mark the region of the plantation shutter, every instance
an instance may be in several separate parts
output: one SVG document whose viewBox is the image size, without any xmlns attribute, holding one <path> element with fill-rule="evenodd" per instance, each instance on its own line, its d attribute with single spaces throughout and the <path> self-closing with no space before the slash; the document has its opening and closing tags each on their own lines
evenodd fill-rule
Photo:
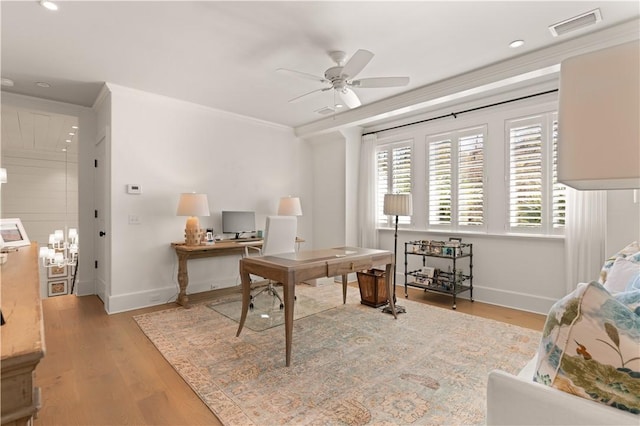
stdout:
<svg viewBox="0 0 640 426">
<path fill-rule="evenodd" d="M 429 141 L 429 152 L 428 156 L 429 168 L 428 180 L 429 186 L 429 226 L 451 225 L 452 211 L 452 143 L 451 139 Z"/>
<path fill-rule="evenodd" d="M 552 125 L 553 138 L 552 169 L 552 195 L 553 199 L 552 206 L 552 220 L 554 229 L 564 228 L 565 224 L 566 208 L 566 186 L 558 182 L 557 171 L 557 162 L 558 123 L 557 119 L 554 119 Z"/>
<path fill-rule="evenodd" d="M 483 153 L 484 133 L 477 133 L 471 135 L 460 137 L 458 143 L 458 225 L 462 227 L 471 226 L 482 226 L 484 221 L 484 191 L 483 187 L 484 179 L 484 160 Z"/>
<path fill-rule="evenodd" d="M 376 216 L 378 219 L 378 224 L 383 225 L 388 225 L 388 218 L 383 213 L 384 194 L 388 193 L 389 183 L 388 185 L 389 177 L 389 154 L 388 150 L 382 150 L 377 152 L 376 159 L 377 178 L 376 199 Z"/>
<path fill-rule="evenodd" d="M 411 193 L 411 146 L 402 146 L 404 147 L 394 148 L 392 152 L 392 177 L 391 184 L 392 188 L 391 193 Z M 410 224 L 411 220 L 410 216 L 399 216 L 398 221 L 399 224 Z"/>
<path fill-rule="evenodd" d="M 384 204 L 384 195 L 388 193 L 411 193 L 411 165 L 412 147 L 411 142 L 406 141 L 399 143 L 395 143 L 389 146 L 379 148 L 376 158 L 377 178 L 377 197 L 376 204 L 378 224 L 385 227 L 395 221 L 395 217 L 392 218 L 384 214 L 383 210 Z M 399 216 L 398 221 L 399 224 L 411 224 L 411 216 Z"/>
<path fill-rule="evenodd" d="M 510 228 L 539 228 L 542 224 L 542 191 L 543 187 L 542 179 L 543 175 L 542 162 L 542 123 L 532 123 L 525 125 L 511 127 L 509 131 L 510 145 L 510 161 L 509 165 L 510 173 L 509 188 L 510 202 L 509 206 L 510 214 Z"/>
</svg>

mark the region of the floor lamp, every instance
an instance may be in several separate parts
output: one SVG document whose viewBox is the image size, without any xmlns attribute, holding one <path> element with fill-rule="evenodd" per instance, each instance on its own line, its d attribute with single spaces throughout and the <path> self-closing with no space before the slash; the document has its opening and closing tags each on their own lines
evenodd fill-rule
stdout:
<svg viewBox="0 0 640 426">
<path fill-rule="evenodd" d="M 405 308 L 396 304 L 396 268 L 397 250 L 398 228 L 398 216 L 412 216 L 412 197 L 410 193 L 404 193 L 402 194 L 385 194 L 383 212 L 386 215 L 395 216 L 394 252 L 393 283 L 393 295 L 392 295 L 395 306 L 396 313 L 403 313 L 407 312 Z M 390 305 L 389 305 L 382 310 L 386 313 L 392 313 Z"/>
</svg>

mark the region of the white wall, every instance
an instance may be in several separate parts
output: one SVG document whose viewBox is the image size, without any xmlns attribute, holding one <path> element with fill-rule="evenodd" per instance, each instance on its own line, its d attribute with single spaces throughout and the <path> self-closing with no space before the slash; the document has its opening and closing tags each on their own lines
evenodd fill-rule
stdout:
<svg viewBox="0 0 640 426">
<path fill-rule="evenodd" d="M 255 210 L 258 228 L 263 229 L 266 215 L 276 214 L 279 197 L 287 195 L 300 196 L 304 214 L 299 220 L 299 235 L 306 239 L 305 247 L 313 247 L 313 219 L 311 151 L 308 144 L 296 138 L 292 129 L 152 94 L 108 84 L 111 91 L 111 292 L 108 305 L 110 313 L 172 300 L 177 294 L 177 261 L 175 253 L 170 247 L 171 241 L 182 241 L 185 218 L 175 216 L 179 193 L 193 191 L 207 193 L 212 216 L 200 218 L 202 227 L 212 227 L 221 232 L 221 210 Z M 239 284 L 237 257 L 231 256 L 190 261 L 188 293 L 192 293 Z M 124 191 L 127 184 L 141 184 L 142 195 L 129 195 Z M 128 225 L 128 215 L 137 215 L 141 223 L 137 225 Z"/>
<path fill-rule="evenodd" d="M 345 219 L 345 244 L 349 246 L 357 246 L 359 229 L 358 222 L 358 199 L 359 167 L 347 167 L 345 171 L 345 190 L 346 194 L 345 201 L 345 209 L 344 213 Z M 345 163 L 349 165 L 360 162 L 360 156 L 362 130 L 359 126 L 342 132 L 345 137 Z"/>
<path fill-rule="evenodd" d="M 611 190 L 607 192 L 607 229 L 605 255 L 607 257 L 611 256 L 630 243 L 634 241 L 640 241 L 640 190 Z"/>
<path fill-rule="evenodd" d="M 345 233 L 346 229 L 345 216 L 346 202 L 345 173 L 346 167 L 345 140 L 341 133 L 332 133 L 314 139 L 310 142 L 313 154 L 313 166 L 312 170 L 313 180 L 314 218 L 313 227 L 314 243 L 313 248 L 323 248 L 340 246 L 346 244 Z M 359 168 L 356 162 L 355 169 Z"/>
</svg>

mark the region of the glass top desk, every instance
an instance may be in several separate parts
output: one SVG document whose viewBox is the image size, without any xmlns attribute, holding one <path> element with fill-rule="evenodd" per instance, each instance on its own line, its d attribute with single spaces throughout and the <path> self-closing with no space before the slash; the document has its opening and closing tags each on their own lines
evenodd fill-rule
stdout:
<svg viewBox="0 0 640 426">
<path fill-rule="evenodd" d="M 249 308 L 251 287 L 250 274 L 257 275 L 283 284 L 286 350 L 286 366 L 290 366 L 292 341 L 294 301 L 296 284 L 308 280 L 325 277 L 342 276 L 343 296 L 343 303 L 346 303 L 347 281 L 347 274 L 368 269 L 376 265 L 385 265 L 388 294 L 393 294 L 393 282 L 392 277 L 394 260 L 393 253 L 389 251 L 351 247 L 341 247 L 328 249 L 304 251 L 288 254 L 244 258 L 240 260 L 240 272 L 242 283 L 242 312 L 237 334 L 239 336 L 244 325 Z M 393 316 L 397 318 L 394 301 L 390 297 L 390 303 Z"/>
</svg>

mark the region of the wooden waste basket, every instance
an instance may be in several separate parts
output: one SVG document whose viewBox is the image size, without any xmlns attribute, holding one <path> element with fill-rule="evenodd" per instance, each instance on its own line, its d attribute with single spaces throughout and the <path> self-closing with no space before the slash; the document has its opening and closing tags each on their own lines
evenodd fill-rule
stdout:
<svg viewBox="0 0 640 426">
<path fill-rule="evenodd" d="M 361 303 L 376 308 L 386 305 L 388 301 L 388 293 L 386 283 L 385 271 L 376 269 L 371 269 L 366 271 L 358 272 L 357 273 L 358 282 L 361 296 Z"/>
</svg>

